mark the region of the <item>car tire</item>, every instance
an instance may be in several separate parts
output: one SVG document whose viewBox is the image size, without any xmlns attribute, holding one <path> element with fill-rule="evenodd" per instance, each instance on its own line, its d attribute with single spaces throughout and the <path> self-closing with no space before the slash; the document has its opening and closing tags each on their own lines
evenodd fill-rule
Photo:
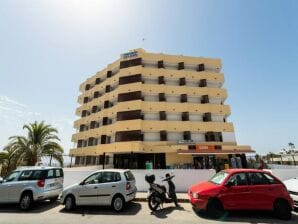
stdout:
<svg viewBox="0 0 298 224">
<path fill-rule="evenodd" d="M 284 200 L 277 200 L 274 204 L 274 212 L 277 218 L 284 220 L 290 220 L 292 215 L 291 208 L 288 202 Z"/>
<path fill-rule="evenodd" d="M 114 197 L 112 201 L 112 205 L 111 205 L 114 210 L 114 211 L 119 212 L 120 212 L 124 209 L 125 205 L 125 203 L 124 199 L 121 195 L 118 195 L 114 196 Z"/>
<path fill-rule="evenodd" d="M 56 196 L 49 199 L 51 200 L 49 201 L 53 202 L 57 201 L 59 196 Z"/>
<path fill-rule="evenodd" d="M 213 199 L 209 200 L 209 201 L 207 205 L 207 215 L 212 218 L 217 219 L 221 218 L 224 214 L 224 209 L 222 204 L 220 200 L 216 199 Z"/>
<path fill-rule="evenodd" d="M 32 193 L 28 193 L 30 192 L 26 193 L 25 193 L 22 195 L 19 203 L 20 209 L 26 211 L 30 209 L 32 205 L 33 201 Z"/>
<path fill-rule="evenodd" d="M 65 204 L 64 202 L 65 206 L 65 210 L 67 211 L 70 211 L 74 209 L 76 206 L 75 200 L 73 196 L 72 195 L 68 195 L 65 199 Z"/>
<path fill-rule="evenodd" d="M 156 211 L 160 204 L 155 200 L 155 196 L 154 195 L 150 195 L 148 199 L 148 207 L 149 207 L 151 211 Z"/>
</svg>

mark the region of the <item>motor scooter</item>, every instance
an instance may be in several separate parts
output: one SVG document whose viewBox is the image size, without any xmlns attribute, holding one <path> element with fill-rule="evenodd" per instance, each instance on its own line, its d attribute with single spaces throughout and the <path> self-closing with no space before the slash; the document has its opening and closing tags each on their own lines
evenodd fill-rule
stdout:
<svg viewBox="0 0 298 224">
<path fill-rule="evenodd" d="M 169 189 L 169 192 L 167 192 L 166 188 L 164 185 L 160 185 L 155 183 L 155 175 L 153 174 L 151 175 L 147 175 L 145 176 L 145 180 L 149 183 L 150 187 L 148 193 L 148 198 L 147 196 L 148 204 L 150 210 L 155 211 L 159 208 L 158 207 L 162 208 L 164 203 L 171 203 L 175 202 L 176 206 L 178 206 L 176 197 L 175 192 L 173 195 L 173 191 L 175 191 L 175 187 L 173 184 L 169 184 L 169 188 L 174 187 L 174 189 Z M 162 181 L 166 181 L 169 183 L 174 176 L 169 176 L 169 174 L 167 174 L 166 178 L 163 178 Z"/>
</svg>

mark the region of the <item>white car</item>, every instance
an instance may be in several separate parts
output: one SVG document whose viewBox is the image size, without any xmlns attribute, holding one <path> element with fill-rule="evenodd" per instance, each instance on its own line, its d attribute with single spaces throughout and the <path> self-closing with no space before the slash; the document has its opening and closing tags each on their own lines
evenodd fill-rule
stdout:
<svg viewBox="0 0 298 224">
<path fill-rule="evenodd" d="M 298 177 L 297 177 L 295 178 L 294 178 L 284 181 L 284 185 L 285 184 L 290 195 L 294 201 L 294 207 L 297 212 L 298 210 Z"/>
<path fill-rule="evenodd" d="M 86 178 L 81 182 L 70 186 L 65 188 L 63 191 L 60 199 L 61 203 L 65 205 L 65 210 L 72 210 L 75 206 L 88 205 L 88 206 L 92 205 L 96 206 L 101 205 L 111 205 L 115 211 L 119 212 L 124 209 L 125 203 L 130 201 L 134 199 L 137 191 L 135 184 L 135 180 L 134 176 L 130 170 L 108 169 L 110 170 L 101 170 L 94 172 Z"/>
</svg>

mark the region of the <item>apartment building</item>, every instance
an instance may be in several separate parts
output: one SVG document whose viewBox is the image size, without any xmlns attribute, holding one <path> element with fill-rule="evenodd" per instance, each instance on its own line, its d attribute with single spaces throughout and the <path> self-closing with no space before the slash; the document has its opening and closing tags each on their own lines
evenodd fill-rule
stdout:
<svg viewBox="0 0 298 224">
<path fill-rule="evenodd" d="M 233 124 L 227 120 L 231 112 L 229 105 L 226 105 L 227 91 L 223 88 L 224 76 L 221 72 L 221 59 L 215 59 L 158 53 L 149 53 L 142 49 L 135 49 L 121 55 L 119 59 L 89 78 L 80 85 L 79 106 L 76 110 L 76 114 L 80 118 L 74 122 L 75 134 L 71 137 L 76 146 L 70 150 L 70 155 L 75 157 L 75 165 L 92 165 L 106 163 L 115 168 L 125 168 L 144 169 L 148 164 L 154 168 L 212 168 L 221 169 L 228 164 L 232 166 L 246 166 L 245 154 L 254 152 L 250 146 L 237 146 Z"/>
</svg>

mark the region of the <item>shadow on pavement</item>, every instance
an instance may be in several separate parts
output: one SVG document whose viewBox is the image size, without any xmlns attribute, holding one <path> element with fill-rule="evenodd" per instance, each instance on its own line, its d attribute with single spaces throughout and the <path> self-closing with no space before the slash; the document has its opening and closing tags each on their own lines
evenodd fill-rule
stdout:
<svg viewBox="0 0 298 224">
<path fill-rule="evenodd" d="M 58 201 L 53 202 L 47 201 L 43 201 L 39 202 L 34 202 L 30 210 L 26 211 L 21 211 L 18 204 L 0 204 L 0 213 L 37 213 L 41 213 L 54 208 L 60 205 L 60 202 Z"/>
<path fill-rule="evenodd" d="M 73 211 L 66 211 L 64 208 L 59 211 L 59 212 L 63 213 L 74 214 L 79 214 L 83 216 L 88 215 L 136 215 L 141 209 L 141 204 L 133 202 L 129 202 L 131 203 L 128 203 L 123 211 L 118 213 L 119 212 L 115 212 L 110 206 L 80 206 L 76 207 Z"/>
<path fill-rule="evenodd" d="M 226 212 L 221 218 L 216 220 L 216 221 L 227 222 L 237 222 L 252 223 L 271 223 L 288 223 L 286 224 L 294 223 L 298 223 L 298 214 L 294 212 L 292 214 L 292 219 L 290 220 L 281 220 L 275 217 L 273 213 L 274 212 L 266 211 L 226 211 Z M 210 218 L 209 218 L 205 212 L 203 211 L 197 211 L 197 210 L 193 208 L 193 210 L 197 216 L 201 218 L 211 220 L 215 220 Z"/>
<path fill-rule="evenodd" d="M 178 210 L 182 211 L 186 210 L 181 206 L 178 207 L 172 206 L 168 207 L 167 207 L 160 209 L 156 210 L 155 212 L 151 212 L 151 215 L 153 215 L 160 219 L 164 219 L 168 217 L 168 215 L 174 211 L 174 210 Z"/>
</svg>

